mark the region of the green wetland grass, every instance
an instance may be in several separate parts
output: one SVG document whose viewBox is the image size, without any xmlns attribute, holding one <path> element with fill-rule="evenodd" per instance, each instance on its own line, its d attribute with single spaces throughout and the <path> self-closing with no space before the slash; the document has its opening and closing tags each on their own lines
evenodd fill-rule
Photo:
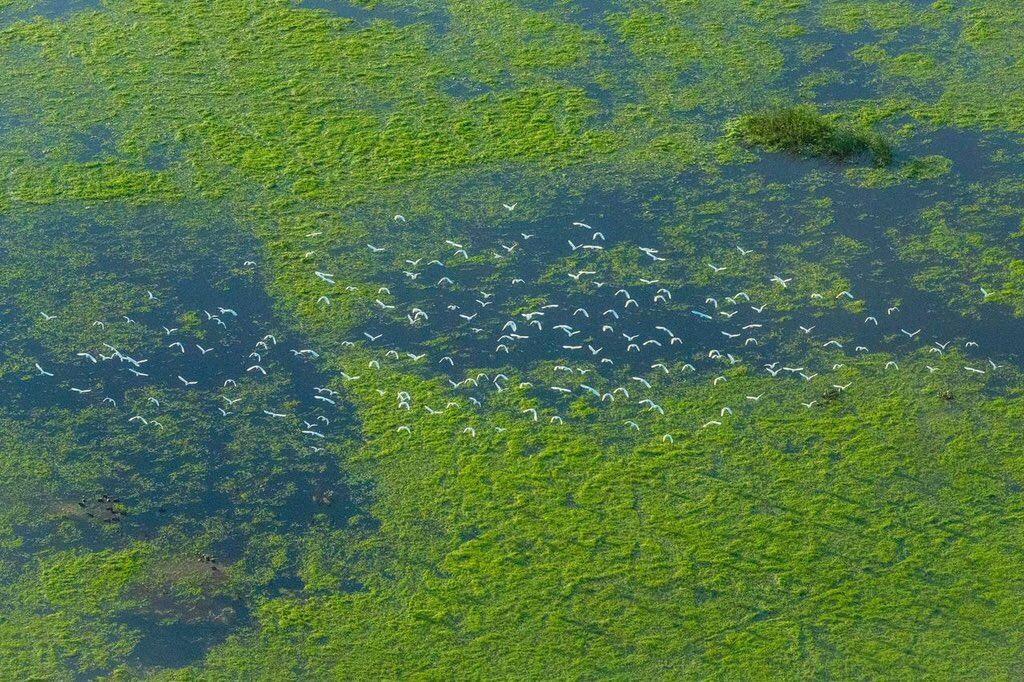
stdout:
<svg viewBox="0 0 1024 682">
<path fill-rule="evenodd" d="M 811 106 L 797 106 L 788 108 L 744 115 L 732 123 L 730 132 L 745 144 L 761 147 L 770 151 L 780 151 L 821 157 L 837 161 L 848 161 L 865 156 L 875 165 L 884 167 L 892 162 L 893 151 L 890 144 L 879 135 L 870 131 L 842 125 L 823 115 Z"/>
<path fill-rule="evenodd" d="M 0 485 L 0 679 L 893 679 L 1013 679 L 1023 664 L 1024 410 L 1017 342 L 1024 313 L 1024 106 L 1019 54 L 1024 7 L 1008 0 L 938 2 L 823 0 L 622 0 L 612 3 L 432 0 L 324 3 L 320 11 L 286 0 L 112 0 L 69 4 L 0 1 Z M 403 314 L 437 301 L 434 281 L 402 274 L 438 257 L 470 307 L 482 292 L 512 296 L 517 275 L 538 283 L 502 310 L 510 317 L 593 293 L 588 268 L 650 305 L 655 286 L 673 291 L 650 325 L 747 308 L 725 302 L 742 290 L 772 321 L 757 337 L 795 370 L 775 378 L 758 362 L 709 356 L 709 347 L 736 352 L 715 329 L 713 345 L 690 326 L 665 369 L 639 365 L 635 382 L 622 364 L 607 375 L 636 394 L 656 396 L 663 415 L 630 401 L 551 397 L 532 387 L 567 381 L 560 356 L 473 355 L 456 378 L 506 375 L 504 391 L 455 389 L 437 359 L 478 342 L 465 328 L 412 327 Z M 109 344 L 157 364 L 169 354 L 164 324 L 218 354 L 245 346 L 237 367 L 210 369 L 203 385 L 128 383 L 116 411 L 95 397 L 111 383 L 75 353 Z M 331 428 L 323 443 L 262 411 L 300 412 L 315 386 L 332 392 Z M 284 360 L 206 318 L 217 304 L 251 315 L 253 340 L 276 333 Z M 588 255 L 566 246 L 575 219 L 607 233 L 606 249 Z M 249 351 L 265 354 L 268 378 L 251 372 L 227 393 L 220 381 L 257 361 Z M 392 357 L 361 335 L 397 328 Z M 571 363 L 581 384 L 607 369 L 590 360 Z M 291 363 L 289 348 L 316 348 L 320 357 Z M 134 413 L 162 421 L 160 429 L 126 421 Z M 35 362 L 63 375 L 44 386 Z M 467 258 L 453 257 L 445 239 L 468 245 Z M 329 290 L 313 270 L 334 274 L 339 286 Z"/>
</svg>

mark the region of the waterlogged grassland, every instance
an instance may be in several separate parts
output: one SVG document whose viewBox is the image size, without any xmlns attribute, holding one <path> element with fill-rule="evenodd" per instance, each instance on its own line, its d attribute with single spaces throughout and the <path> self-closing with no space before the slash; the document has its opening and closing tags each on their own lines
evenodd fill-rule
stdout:
<svg viewBox="0 0 1024 682">
<path fill-rule="evenodd" d="M 76 15 L 66 21 L 15 25 L 7 31 L 11 116 L 48 123 L 40 139 L 17 145 L 6 201 L 18 203 L 72 198 L 95 200 L 130 196 L 132 201 L 172 200 L 179 195 L 233 198 L 244 222 L 258 230 L 274 261 L 275 293 L 308 317 L 317 317 L 302 268 L 288 255 L 308 251 L 307 233 L 321 230 L 340 253 L 349 253 L 383 227 L 364 224 L 367 216 L 430 209 L 440 184 L 512 162 L 536 162 L 545 182 L 578 183 L 596 161 L 634 175 L 712 159 L 719 118 L 739 115 L 767 100 L 785 101 L 785 72 L 801 58 L 788 56 L 803 33 L 793 29 L 816 16 L 787 3 L 738 14 L 727 12 L 729 3 L 705 7 L 670 5 L 657 14 L 640 8 L 607 17 L 616 34 L 578 27 L 558 9 L 540 13 L 511 4 L 450 6 L 444 34 L 428 21 L 398 26 L 383 21 L 360 27 L 323 13 L 297 12 L 286 5 L 203 4 L 182 13 L 165 5 L 114 3 L 106 12 Z M 889 30 L 906 12 L 825 7 L 821 11 L 822 31 Z M 113 131 L 118 158 L 76 161 L 73 133 L 102 124 Z M 873 109 L 889 119 L 909 110 L 885 100 Z M 702 22 L 713 28 L 687 38 L 673 33 Z M 621 40 L 633 56 L 609 62 L 608 55 Z M 342 303 L 335 310 L 350 326 L 359 314 Z M 160 171 L 147 168 L 157 150 L 166 162 Z M 681 108 L 663 99 L 668 96 L 693 100 Z M 779 34 L 776 46 L 764 33 L 766 25 Z M 867 117 L 867 106 L 850 113 Z M 43 148 L 48 162 L 38 168 Z"/>
<path fill-rule="evenodd" d="M 974 642 L 978 632 L 951 631 L 940 624 L 947 619 L 980 618 L 972 627 L 1013 615 L 1009 603 L 993 608 L 983 595 L 1017 567 L 1012 523 L 1017 476 L 989 478 L 991 467 L 1015 469 L 1015 426 L 1022 415 L 1014 400 L 979 400 L 981 385 L 959 382 L 952 357 L 934 380 L 893 390 L 888 386 L 815 409 L 777 407 L 804 387 L 738 377 L 728 398 L 768 390 L 774 402 L 757 406 L 736 425 L 667 445 L 656 440 L 625 444 L 613 424 L 590 420 L 586 437 L 572 428 L 537 431 L 528 420 L 491 418 L 509 431 L 475 440 L 458 434 L 463 419 L 398 415 L 371 391 L 353 396 L 369 423 L 379 424 L 363 454 L 379 482 L 376 510 L 382 554 L 408 548 L 390 564 L 395 572 L 362 595 L 273 601 L 256 614 L 263 627 L 254 641 L 237 641 L 213 652 L 207 665 L 210 678 L 241 666 L 246 673 L 286 674 L 282 661 L 309 660 L 305 674 L 360 677 L 429 674 L 541 675 L 553 666 L 570 674 L 623 674 L 640 668 L 652 675 L 698 677 L 758 670 L 786 677 L 814 674 L 873 676 L 925 669 L 947 676 L 983 671 L 977 661 L 956 654 L 962 636 Z M 682 422 L 688 424 L 711 398 L 708 386 L 678 388 Z M 1015 641 L 987 639 L 985 669 L 996 671 L 1015 660 Z M 445 388 L 402 380 L 419 401 L 443 401 Z M 395 440 L 389 430 L 399 420 L 412 424 L 412 435 Z M 846 376 L 865 384 L 877 370 L 857 366 Z M 296 626 L 309 634 L 302 644 L 291 636 Z M 252 650 L 289 653 L 253 659 Z M 969 523 L 961 513 L 965 507 L 980 513 Z M 944 617 L 934 620 L 935 603 L 943 603 Z M 946 389 L 956 393 L 952 402 L 939 396 Z M 985 446 L 985 459 L 967 454 Z"/>
<path fill-rule="evenodd" d="M 354 13 L 304 10 L 286 1 L 111 0 L 92 8 L 57 13 L 48 3 L 0 3 L 0 292 L 0 678 L 314 679 L 404 677 L 879 677 L 1002 678 L 1019 669 L 1023 412 L 1012 342 L 1024 305 L 1021 229 L 1020 75 L 1015 62 L 1023 10 L 1011 2 L 669 1 L 611 3 L 386 0 Z M 477 408 L 436 367 L 351 341 L 370 325 L 405 324 L 373 300 L 436 300 L 433 285 L 401 281 L 406 258 L 445 258 L 462 290 L 498 290 L 527 269 L 539 285 L 509 303 L 511 315 L 588 291 L 565 275 L 592 266 L 617 287 L 650 276 L 677 293 L 662 314 L 688 315 L 688 294 L 745 292 L 773 316 L 763 342 L 828 377 L 770 376 L 755 364 L 712 359 L 697 345 L 662 371 L 643 371 L 665 414 L 638 410 L 635 401 L 550 397 L 518 382 L 556 382 L 555 358 L 499 358 L 459 370 L 510 377 Z M 268 358 L 269 377 L 240 380 L 236 419 L 218 417 L 219 391 L 160 384 L 128 388 L 121 408 L 153 417 L 151 397 L 168 406 L 156 430 L 112 418 L 110 408 L 42 387 L 33 363 L 67 371 L 75 352 L 107 342 L 147 356 L 166 345 L 157 317 L 205 344 L 243 342 L 206 325 L 199 311 L 222 300 L 253 302 L 261 328 L 322 351 L 314 379 L 337 391 L 344 415 L 320 452 L 258 406 L 301 411 L 306 369 Z M 894 148 L 886 169 L 799 159 L 737 144 L 728 123 L 765 108 L 804 105 Z M 856 331 L 835 327 L 841 350 L 787 328 L 883 314 L 888 305 L 934 310 L 928 333 L 967 334 L 939 355 L 894 333 L 861 353 Z M 590 220 L 622 240 L 590 258 L 567 250 L 561 232 L 574 219 Z M 521 232 L 538 233 L 548 252 L 497 259 L 490 253 Z M 470 334 L 438 331 L 424 347 L 436 356 L 474 342 Z M 466 262 L 452 261 L 445 238 L 469 243 Z M 327 306 L 315 269 L 338 277 Z M 664 262 L 651 261 L 636 246 L 657 246 Z M 398 390 L 409 393 L 412 410 L 395 407 Z M 784 288 L 768 280 L 776 272 L 794 279 Z"/>
</svg>

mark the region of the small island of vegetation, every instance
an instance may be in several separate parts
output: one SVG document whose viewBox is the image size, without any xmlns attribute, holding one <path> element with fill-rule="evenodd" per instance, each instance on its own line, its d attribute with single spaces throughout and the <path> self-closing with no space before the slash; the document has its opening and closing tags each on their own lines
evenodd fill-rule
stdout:
<svg viewBox="0 0 1024 682">
<path fill-rule="evenodd" d="M 803 105 L 751 114 L 742 116 L 731 125 L 730 134 L 745 144 L 759 146 L 770 151 L 783 151 L 797 154 L 829 158 L 838 161 L 846 161 L 857 158 L 870 158 L 876 166 L 888 166 L 892 160 L 892 151 L 889 143 L 876 133 L 866 129 L 838 124 L 830 117 L 819 113 L 814 107 Z"/>
</svg>

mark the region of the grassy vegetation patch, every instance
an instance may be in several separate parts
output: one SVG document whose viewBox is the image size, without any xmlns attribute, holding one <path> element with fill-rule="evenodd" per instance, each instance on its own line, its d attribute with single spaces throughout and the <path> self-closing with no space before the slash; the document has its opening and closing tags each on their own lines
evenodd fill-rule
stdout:
<svg viewBox="0 0 1024 682">
<path fill-rule="evenodd" d="M 828 158 L 838 161 L 848 161 L 860 158 L 869 158 L 876 166 L 888 166 L 892 160 L 892 149 L 888 142 L 879 135 L 868 130 L 839 124 L 810 106 L 797 106 L 741 116 L 730 127 L 730 134 L 743 143 L 762 147 L 770 151 L 782 151 L 797 154 Z"/>
</svg>

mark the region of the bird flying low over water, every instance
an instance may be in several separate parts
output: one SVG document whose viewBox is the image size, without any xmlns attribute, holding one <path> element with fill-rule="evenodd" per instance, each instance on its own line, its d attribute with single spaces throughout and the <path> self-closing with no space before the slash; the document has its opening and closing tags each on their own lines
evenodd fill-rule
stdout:
<svg viewBox="0 0 1024 682">
<path fill-rule="evenodd" d="M 164 282 L 153 282 L 162 295 L 128 296 L 139 308 L 93 311 L 82 321 L 63 305 L 56 314 L 27 315 L 27 327 L 55 338 L 40 348 L 72 348 L 52 357 L 39 350 L 32 383 L 40 393 L 58 394 L 76 410 L 103 404 L 103 414 L 137 425 L 135 437 L 156 438 L 186 429 L 196 414 L 215 421 L 217 429 L 254 428 L 256 433 L 287 434 L 303 457 L 329 450 L 344 415 L 355 406 L 373 438 L 399 438 L 397 451 L 408 451 L 411 440 L 458 439 L 459 447 L 483 449 L 540 429 L 564 429 L 606 417 L 622 435 L 663 452 L 688 452 L 694 436 L 725 450 L 747 425 L 766 419 L 773 429 L 788 419 L 812 420 L 875 394 L 859 377 L 873 374 L 891 383 L 914 380 L 929 392 L 952 373 L 973 384 L 998 379 L 1002 360 L 990 348 L 979 358 L 978 344 L 917 313 L 903 299 L 875 299 L 860 279 L 829 279 L 798 267 L 800 256 L 766 243 L 735 244 L 736 239 L 667 240 L 656 230 L 625 224 L 612 212 L 588 222 L 557 219 L 525 227 L 530 211 L 515 213 L 520 203 L 491 200 L 480 212 L 480 225 L 447 218 L 443 227 L 416 229 L 391 209 L 376 219 L 375 243 L 333 244 L 328 231 L 302 229 L 287 235 L 285 261 L 297 267 L 296 317 L 303 324 L 267 333 L 274 320 L 249 298 L 232 297 L 232 290 L 197 291 L 188 306 L 178 303 Z M 306 325 L 316 331 L 316 344 L 299 336 Z M 900 339 L 923 340 L 921 349 Z M 942 332 L 950 341 L 932 341 Z"/>
</svg>

